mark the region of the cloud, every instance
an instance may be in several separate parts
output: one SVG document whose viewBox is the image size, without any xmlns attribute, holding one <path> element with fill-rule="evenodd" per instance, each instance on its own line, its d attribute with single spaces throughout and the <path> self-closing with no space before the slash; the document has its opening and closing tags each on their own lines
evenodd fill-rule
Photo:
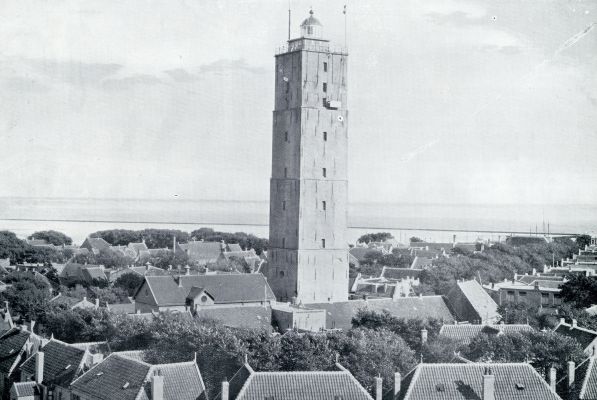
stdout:
<svg viewBox="0 0 597 400">
<path fill-rule="evenodd" d="M 107 90 L 126 90 L 134 87 L 145 86 L 152 86 L 157 85 L 163 83 L 158 77 L 152 75 L 146 74 L 136 74 L 117 79 L 107 79 L 102 82 L 102 87 Z"/>
<path fill-rule="evenodd" d="M 123 65 L 112 63 L 90 63 L 44 59 L 24 59 L 23 63 L 31 66 L 34 71 L 54 81 L 66 82 L 72 84 L 82 85 L 95 84 L 108 77 L 113 75 L 123 68 Z"/>
<path fill-rule="evenodd" d="M 266 71 L 264 68 L 251 66 L 247 64 L 246 60 L 241 58 L 242 59 L 220 59 L 214 62 L 200 66 L 200 72 L 203 73 L 216 72 L 220 73 L 224 71 L 243 70 L 248 72 L 257 73 L 263 73 Z"/>
<path fill-rule="evenodd" d="M 35 79 L 26 78 L 16 76 L 18 77 L 10 77 L 6 79 L 2 85 L 5 90 L 16 92 L 23 92 L 40 93 L 48 91 L 49 89 L 47 86 L 42 84 Z"/>
</svg>

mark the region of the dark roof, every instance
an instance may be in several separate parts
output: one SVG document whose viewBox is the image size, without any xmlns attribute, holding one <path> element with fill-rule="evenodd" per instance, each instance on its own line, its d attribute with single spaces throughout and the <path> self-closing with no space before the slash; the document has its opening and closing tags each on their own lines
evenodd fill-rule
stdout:
<svg viewBox="0 0 597 400">
<path fill-rule="evenodd" d="M 81 270 L 83 271 L 83 275 L 86 279 L 91 280 L 95 279 L 102 280 L 107 280 L 107 277 L 104 271 L 103 267 L 94 266 L 94 267 L 90 266 L 86 266 Z"/>
<path fill-rule="evenodd" d="M 405 396 L 403 400 L 414 400 L 479 399 L 483 398 L 483 378 L 484 372 L 488 367 L 495 378 L 495 400 L 534 400 L 538 399 L 547 400 L 559 400 L 559 396 L 552 392 L 548 384 L 534 369 L 529 363 L 459 363 L 457 364 L 419 364 L 413 376 Z"/>
<path fill-rule="evenodd" d="M 30 331 L 21 330 L 17 328 L 13 328 L 0 337 L 0 371 L 6 375 L 10 374 L 19 358 L 26 349 L 25 349 L 27 341 L 31 338 L 32 344 L 35 346 L 39 345 L 39 341 L 36 335 L 32 335 Z"/>
<path fill-rule="evenodd" d="M 475 320 L 483 321 L 495 319 L 499 317 L 498 309 L 498 305 L 476 280 L 471 280 L 469 281 L 457 282 L 453 289 L 448 294 L 448 299 L 452 304 L 454 310 L 459 310 L 455 303 L 459 303 L 461 299 L 465 301 L 471 306 L 468 309 L 472 308 L 476 316 Z M 460 320 L 470 320 L 469 316 L 465 315 L 458 315 Z"/>
<path fill-rule="evenodd" d="M 110 244 L 102 238 L 94 238 L 88 237 L 81 246 L 82 248 L 87 243 L 91 248 L 99 250 L 102 250 L 110 247 Z"/>
<path fill-rule="evenodd" d="M 246 399 L 265 399 L 269 398 L 291 400 L 316 399 L 369 400 L 373 400 L 369 394 L 352 375 L 349 371 L 338 365 L 336 371 L 255 372 L 249 365 L 244 365 L 229 382 L 229 395 L 231 399 L 239 400 Z M 219 394 L 216 398 L 220 398 Z"/>
<path fill-rule="evenodd" d="M 413 249 L 420 248 L 436 252 L 440 251 L 444 251 L 448 252 L 454 247 L 454 243 L 429 242 L 410 242 L 409 248 Z"/>
<path fill-rule="evenodd" d="M 562 282 L 564 278 L 563 276 L 547 276 L 543 274 L 539 276 L 535 275 L 525 275 L 519 276 L 518 281 L 528 284 L 532 284 L 534 282 L 538 280 L 542 282 L 545 281 L 549 281 Z"/>
<path fill-rule="evenodd" d="M 401 268 L 383 267 L 382 271 L 380 276 L 389 279 L 398 279 L 413 278 L 417 278 L 420 274 L 422 270 L 418 269 L 405 268 Z"/>
<path fill-rule="evenodd" d="M 221 303 L 236 303 L 275 300 L 275 295 L 269 286 L 265 277 L 261 274 L 215 274 L 211 275 L 183 275 L 179 277 L 184 288 L 188 291 L 194 286 L 203 288 L 212 295 L 216 304 Z"/>
<path fill-rule="evenodd" d="M 597 367 L 596 358 L 592 357 L 589 362 L 585 376 L 581 387 L 579 399 L 584 400 L 592 400 L 597 399 Z"/>
<path fill-rule="evenodd" d="M 455 340 L 463 344 L 468 344 L 473 338 L 482 333 L 489 334 L 494 334 L 531 331 L 535 330 L 530 325 L 526 324 L 500 324 L 490 325 L 482 324 L 484 325 L 462 324 L 453 324 L 449 325 L 443 325 L 438 335 Z"/>
<path fill-rule="evenodd" d="M 154 365 L 152 371 L 159 370 L 164 377 L 164 400 L 190 400 L 205 399 L 205 387 L 200 373 L 196 363 L 192 361 L 179 363 Z M 148 399 L 151 399 L 151 386 L 149 383 L 145 385 L 145 392 Z"/>
<path fill-rule="evenodd" d="M 229 251 L 231 252 L 242 251 L 240 244 L 232 243 L 231 244 L 227 244 L 228 250 Z"/>
<path fill-rule="evenodd" d="M 395 299 L 385 299 L 351 300 L 343 302 L 329 303 L 319 303 L 307 304 L 306 307 L 316 309 L 326 309 L 326 327 L 329 329 L 339 328 L 340 329 L 349 329 L 352 325 L 351 321 L 358 311 L 362 309 L 379 312 L 387 311 L 394 317 L 408 319 L 426 319 L 435 318 L 448 323 L 454 322 L 454 317 L 443 296 L 421 296 L 419 297 L 403 297 Z"/>
<path fill-rule="evenodd" d="M 554 329 L 555 332 L 564 335 L 568 336 L 574 339 L 579 342 L 583 349 L 587 348 L 597 337 L 597 332 L 584 328 L 578 326 L 574 326 L 570 324 L 564 322 L 560 322 Z"/>
<path fill-rule="evenodd" d="M 73 381 L 83 361 L 85 354 L 85 350 L 76 347 L 52 338 L 41 350 L 44 354 L 44 372 L 43 377 L 45 383 L 65 384 L 67 386 Z M 31 375 L 35 375 L 35 355 L 31 355 L 21 366 L 21 370 Z"/>
<path fill-rule="evenodd" d="M 190 260 L 195 261 L 210 263 L 216 261 L 220 255 L 222 251 L 222 244 L 219 242 L 192 241 L 185 244 L 178 245 L 188 254 Z"/>
<path fill-rule="evenodd" d="M 207 318 L 219 321 L 226 326 L 237 328 L 262 328 L 271 329 L 271 307 L 257 306 L 233 307 L 218 307 L 212 308 L 208 306 L 197 311 L 196 318 Z"/>
</svg>

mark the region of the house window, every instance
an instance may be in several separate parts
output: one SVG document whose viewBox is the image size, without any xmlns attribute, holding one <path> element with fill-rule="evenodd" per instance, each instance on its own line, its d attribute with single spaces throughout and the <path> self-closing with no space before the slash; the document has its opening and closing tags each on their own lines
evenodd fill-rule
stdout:
<svg viewBox="0 0 597 400">
<path fill-rule="evenodd" d="M 288 142 L 289 140 L 288 132 L 286 130 L 285 135 L 285 141 Z"/>
<path fill-rule="evenodd" d="M 560 295 L 554 295 L 554 305 L 560 305 L 562 304 L 562 300 Z"/>
<path fill-rule="evenodd" d="M 326 141 L 327 141 L 327 132 L 323 132 L 323 140 Z"/>
<path fill-rule="evenodd" d="M 286 210 L 286 201 L 283 201 L 282 204 L 282 209 L 285 210 Z"/>
<path fill-rule="evenodd" d="M 326 211 L 326 201 L 322 201 L 322 210 L 325 211 Z"/>
<path fill-rule="evenodd" d="M 326 168 L 322 168 L 322 174 L 324 178 L 327 176 L 327 172 Z"/>
<path fill-rule="evenodd" d="M 328 68 L 328 66 L 327 62 L 323 62 L 323 71 L 326 72 L 327 72 Z"/>
<path fill-rule="evenodd" d="M 327 83 L 324 82 L 323 85 L 323 92 L 326 93 L 327 93 Z"/>
<path fill-rule="evenodd" d="M 507 301 L 514 301 L 514 291 L 507 291 Z"/>
<path fill-rule="evenodd" d="M 207 302 L 208 298 L 207 300 L 207 296 L 203 295 L 202 297 L 201 295 L 200 301 L 203 303 Z"/>
<path fill-rule="evenodd" d="M 325 239 L 321 239 L 321 244 L 322 248 L 323 248 L 327 247 L 325 246 L 326 242 L 325 244 Z"/>
<path fill-rule="evenodd" d="M 519 296 L 522 297 L 526 297 L 527 293 L 528 292 L 521 291 L 520 293 L 519 291 Z"/>
<path fill-rule="evenodd" d="M 541 293 L 541 304 L 544 305 L 549 305 L 549 294 L 547 293 Z"/>
</svg>

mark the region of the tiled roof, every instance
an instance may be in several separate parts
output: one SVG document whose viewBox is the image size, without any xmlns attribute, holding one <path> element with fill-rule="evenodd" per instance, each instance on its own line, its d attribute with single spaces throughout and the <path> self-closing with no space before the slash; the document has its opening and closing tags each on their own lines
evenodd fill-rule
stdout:
<svg viewBox="0 0 597 400">
<path fill-rule="evenodd" d="M 83 275 L 86 279 L 91 280 L 95 279 L 102 280 L 107 280 L 107 277 L 104 271 L 104 267 L 97 267 L 85 266 L 83 269 Z"/>
<path fill-rule="evenodd" d="M 10 267 L 10 258 L 0 258 L 0 267 L 6 268 Z"/>
<path fill-rule="evenodd" d="M 435 252 L 436 253 L 439 251 L 444 251 L 448 252 L 454 247 L 453 243 L 447 243 L 435 242 L 437 243 L 431 242 L 432 243 L 424 242 L 410 242 L 409 248 L 414 249 L 418 249 L 420 248 Z"/>
<path fill-rule="evenodd" d="M 51 303 L 56 304 L 60 304 L 64 305 L 69 308 L 73 307 L 76 304 L 82 301 L 81 299 L 63 295 L 60 292 L 59 294 L 48 301 Z"/>
<path fill-rule="evenodd" d="M 329 303 L 315 303 L 306 305 L 307 308 L 320 309 L 326 309 L 326 327 L 329 329 L 339 328 L 340 329 L 349 329 L 352 325 L 351 320 L 357 313 L 361 309 L 379 312 L 386 310 L 394 317 L 408 319 L 428 319 L 433 318 L 442 320 L 446 323 L 454 322 L 454 318 L 445 300 L 442 296 L 422 296 L 420 297 L 403 297 L 395 299 L 384 299 L 352 300 L 343 302 Z"/>
<path fill-rule="evenodd" d="M 64 383 L 67 387 L 76 376 L 83 361 L 85 354 L 85 350 L 76 347 L 52 338 L 41 350 L 44 354 L 44 383 Z M 30 375 L 35 375 L 35 355 L 31 355 L 21 366 L 21 370 Z"/>
<path fill-rule="evenodd" d="M 102 250 L 110 247 L 110 244 L 102 238 L 93 238 L 89 237 L 84 241 L 86 242 L 93 248 L 98 250 Z"/>
<path fill-rule="evenodd" d="M 413 269 L 424 269 L 424 268 L 432 266 L 433 260 L 430 258 L 426 257 L 422 257 L 416 256 L 413 261 L 410 268 Z"/>
<path fill-rule="evenodd" d="M 142 243 L 129 243 L 127 247 L 133 250 L 137 253 L 141 252 L 142 251 L 147 251 L 148 249 L 148 248 L 144 242 L 140 242 Z"/>
<path fill-rule="evenodd" d="M 455 340 L 463 344 L 467 344 L 475 337 L 481 333 L 489 334 L 493 334 L 532 331 L 534 330 L 529 324 L 497 324 L 493 325 L 479 324 L 453 324 L 449 325 L 443 325 L 438 335 Z"/>
<path fill-rule="evenodd" d="M 220 255 L 222 251 L 222 244 L 219 242 L 212 242 L 192 241 L 185 244 L 180 244 L 180 246 L 188 255 L 190 260 L 195 261 L 202 263 L 211 263 L 216 261 Z"/>
<path fill-rule="evenodd" d="M 233 252 L 242 251 L 240 244 L 232 243 L 231 244 L 227 244 L 228 250 L 228 251 Z"/>
<path fill-rule="evenodd" d="M 28 382 L 14 382 L 13 386 L 15 390 L 15 394 L 20 398 L 25 397 L 32 397 L 37 396 L 41 393 L 40 389 L 37 384 L 33 380 Z"/>
<path fill-rule="evenodd" d="M 226 326 L 237 328 L 271 328 L 271 307 L 255 306 L 249 306 L 245 307 L 218 307 L 216 308 L 206 307 L 197 311 L 196 318 L 207 318 L 219 321 Z"/>
<path fill-rule="evenodd" d="M 150 377 L 155 371 L 160 371 L 164 378 L 164 400 L 194 400 L 202 398 L 205 389 L 198 369 L 194 361 L 181 363 L 169 364 L 151 365 L 137 359 L 113 353 L 100 363 L 82 375 L 73 382 L 72 387 L 74 393 L 84 393 L 97 400 L 122 400 L 151 399 L 151 390 Z"/>
<path fill-rule="evenodd" d="M 353 256 L 355 258 L 360 262 L 366 261 L 366 256 L 367 254 L 371 254 L 382 255 L 382 253 L 380 250 L 368 248 L 369 247 L 353 247 L 349 249 L 349 254 Z"/>
<path fill-rule="evenodd" d="M 519 276 L 518 281 L 522 282 L 526 284 L 531 284 L 536 281 L 538 280 L 543 281 L 554 281 L 559 282 L 563 281 L 563 277 L 561 276 L 546 276 L 542 274 L 542 275 L 539 276 L 535 275 L 525 275 Z"/>
<path fill-rule="evenodd" d="M 29 338 L 34 345 L 33 349 L 39 345 L 38 337 L 30 332 L 18 329 L 19 328 L 14 328 L 0 336 L 0 371 L 6 375 L 10 374 L 13 370 L 16 363 L 22 355 L 25 350 L 26 344 Z"/>
<path fill-rule="evenodd" d="M 460 320 L 467 320 L 472 323 L 471 317 L 477 321 L 482 321 L 493 320 L 499 317 L 498 309 L 498 305 L 476 280 L 457 282 L 454 288 L 448 294 L 448 299 L 457 313 L 468 314 L 466 315 L 458 315 Z M 462 301 L 469 304 L 462 305 Z M 461 306 L 465 306 L 462 311 Z M 475 315 L 467 315 L 469 314 L 477 314 Z"/>
<path fill-rule="evenodd" d="M 579 342 L 583 349 L 589 346 L 597 337 L 597 332 L 584 328 L 578 326 L 574 326 L 570 324 L 564 322 L 560 322 L 554 329 L 555 332 L 561 334 L 571 337 Z"/>
<path fill-rule="evenodd" d="M 262 274 L 214 274 L 212 275 L 183 275 L 179 277 L 184 288 L 188 291 L 194 286 L 203 288 L 214 297 L 215 303 L 235 303 L 259 301 L 270 300 L 275 300 L 275 295 L 267 283 L 267 281 Z"/>
<path fill-rule="evenodd" d="M 559 396 L 552 392 L 548 384 L 533 368 L 529 363 L 472 363 L 466 364 L 461 363 L 457 364 L 419 364 L 408 387 L 404 400 L 432 400 L 483 399 L 483 375 L 486 368 L 490 369 L 492 374 L 495 378 L 495 384 L 494 388 L 495 400 L 561 400 Z"/>
<path fill-rule="evenodd" d="M 146 351 L 144 350 L 131 350 L 129 351 L 121 351 L 112 353 L 112 354 L 127 358 L 129 358 L 138 361 L 145 362 L 145 357 Z"/>
<path fill-rule="evenodd" d="M 369 400 L 373 399 L 368 393 L 352 375 L 349 371 L 338 365 L 338 371 L 303 371 L 281 372 L 255 372 L 246 364 L 237 373 L 229 383 L 229 389 L 230 399 L 240 400 L 247 399 L 279 399 L 292 400 L 315 399 Z"/>
<path fill-rule="evenodd" d="M 397 279 L 412 278 L 416 278 L 421 274 L 421 269 L 417 270 L 409 268 L 401 268 L 383 267 L 382 271 L 381 276 L 387 279 Z"/>
<path fill-rule="evenodd" d="M 579 398 L 581 400 L 593 400 L 597 399 L 597 367 L 596 358 L 592 357 L 589 362 L 585 376 L 581 388 Z"/>
<path fill-rule="evenodd" d="M 128 302 L 111 304 L 107 304 L 108 309 L 113 312 L 118 313 L 130 314 L 135 313 L 135 302 L 133 302 L 129 300 Z"/>
</svg>

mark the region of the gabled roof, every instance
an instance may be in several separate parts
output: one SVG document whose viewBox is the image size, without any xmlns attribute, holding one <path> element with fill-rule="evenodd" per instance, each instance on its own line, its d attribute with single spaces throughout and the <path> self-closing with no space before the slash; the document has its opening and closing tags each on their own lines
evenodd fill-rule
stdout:
<svg viewBox="0 0 597 400">
<path fill-rule="evenodd" d="M 83 243 L 80 247 L 86 247 L 85 244 L 93 249 L 94 249 L 99 251 L 110 247 L 111 245 L 106 241 L 102 238 L 94 238 L 88 237 Z"/>
<path fill-rule="evenodd" d="M 222 250 L 222 244 L 219 242 L 192 241 L 187 243 L 178 245 L 188 254 L 190 260 L 194 261 L 205 262 L 215 262 L 221 254 Z"/>
<path fill-rule="evenodd" d="M 424 269 L 424 268 L 432 266 L 433 260 L 430 258 L 426 257 L 422 257 L 416 256 L 413 260 L 413 261 L 410 268 L 413 269 Z"/>
<path fill-rule="evenodd" d="M 44 354 L 44 372 L 43 376 L 45 384 L 52 383 L 67 387 L 74 379 L 82 366 L 87 351 L 52 338 L 41 350 Z M 20 367 L 22 371 L 30 375 L 35 375 L 35 355 L 31 355 Z"/>
<path fill-rule="evenodd" d="M 353 247 L 349 249 L 349 254 L 351 255 L 355 258 L 360 262 L 366 261 L 367 259 L 366 255 L 369 254 L 373 254 L 382 255 L 381 251 L 377 249 L 372 249 L 368 247 L 364 247 L 356 246 L 358 247 Z"/>
<path fill-rule="evenodd" d="M 442 320 L 446 323 L 450 323 L 454 322 L 454 317 L 443 296 L 419 296 L 417 297 L 402 297 L 395 299 L 388 298 L 363 300 L 351 300 L 343 302 L 327 303 L 315 303 L 306 305 L 307 308 L 320 309 L 326 309 L 326 327 L 329 329 L 350 329 L 352 325 L 352 319 L 360 309 L 379 312 L 388 311 L 393 317 L 408 319 L 428 319 L 433 318 Z"/>
<path fill-rule="evenodd" d="M 335 371 L 256 372 L 246 363 L 229 382 L 229 395 L 231 400 L 268 399 L 268 398 L 289 400 L 320 399 L 365 400 L 373 400 L 369 394 L 352 375 L 348 370 L 337 364 Z M 220 393 L 215 399 L 221 399 Z"/>
<path fill-rule="evenodd" d="M 453 289 L 448 294 L 448 298 L 452 303 L 454 309 L 457 310 L 456 304 L 463 300 L 467 302 L 474 311 L 476 321 L 481 321 L 494 320 L 499 317 L 498 309 L 498 305 L 476 280 L 471 280 L 469 281 L 458 281 Z M 459 320 L 471 320 L 465 315 L 459 315 Z"/>
<path fill-rule="evenodd" d="M 440 330 L 439 335 L 445 337 L 455 340 L 463 344 L 468 344 L 473 338 L 482 333 L 489 334 L 494 334 L 531 331 L 535 330 L 528 324 L 479 324 L 477 325 L 473 324 L 452 324 L 448 325 L 443 325 Z"/>
<path fill-rule="evenodd" d="M 141 243 L 129 243 L 127 247 L 135 251 L 135 253 L 139 254 L 142 251 L 148 251 L 148 248 L 144 242 L 139 242 Z"/>
<path fill-rule="evenodd" d="M 225 303 L 259 302 L 269 300 L 275 300 L 275 295 L 269 286 L 265 277 L 261 274 L 214 274 L 212 275 L 183 275 L 179 277 L 183 287 L 188 291 L 194 286 L 203 288 L 212 295 L 216 304 Z"/>
<path fill-rule="evenodd" d="M 40 388 L 36 382 L 32 381 L 26 382 L 15 382 L 13 385 L 14 391 L 17 397 L 20 398 L 25 397 L 29 397 L 33 398 L 35 396 L 40 396 L 41 392 Z"/>
<path fill-rule="evenodd" d="M 104 271 L 104 268 L 99 266 L 85 266 L 82 270 L 84 278 L 91 280 L 95 279 L 100 280 L 106 280 L 108 279 Z"/>
<path fill-rule="evenodd" d="M 240 245 L 241 244 L 233 243 L 229 243 L 231 244 L 227 244 L 228 251 L 231 252 L 243 251 L 243 250 Z"/>
<path fill-rule="evenodd" d="M 403 400 L 432 400 L 483 399 L 483 376 L 486 369 L 490 369 L 495 381 L 494 391 L 496 400 L 534 400 L 538 399 L 547 400 L 561 400 L 559 396 L 552 391 L 547 383 L 534 369 L 529 363 L 469 363 L 443 364 L 419 364 L 411 380 Z"/>
<path fill-rule="evenodd" d="M 597 358 L 592 357 L 589 362 L 583 382 L 580 390 L 579 399 L 582 400 L 592 400 L 597 399 Z"/>
<path fill-rule="evenodd" d="M 560 321 L 560 323 L 554 328 L 554 332 L 568 336 L 574 339 L 579 342 L 583 349 L 586 349 L 597 337 L 597 332 L 592 330 L 580 327 L 576 325 L 572 325 L 565 322 Z"/>
<path fill-rule="evenodd" d="M 40 342 L 39 338 L 34 334 L 28 331 L 17 328 L 14 328 L 0 336 L 0 371 L 6 375 L 9 375 L 14 369 L 17 363 L 25 353 L 28 340 L 32 346 L 32 350 L 36 349 L 39 346 Z"/>
<path fill-rule="evenodd" d="M 158 370 L 164 378 L 164 400 L 194 400 L 204 398 L 205 387 L 195 361 L 170 364 L 151 365 L 140 360 L 113 353 L 100 363 L 75 380 L 72 385 L 74 393 L 80 392 L 99 400 L 124 400 L 151 399 L 151 389 L 150 378 Z"/>
</svg>

